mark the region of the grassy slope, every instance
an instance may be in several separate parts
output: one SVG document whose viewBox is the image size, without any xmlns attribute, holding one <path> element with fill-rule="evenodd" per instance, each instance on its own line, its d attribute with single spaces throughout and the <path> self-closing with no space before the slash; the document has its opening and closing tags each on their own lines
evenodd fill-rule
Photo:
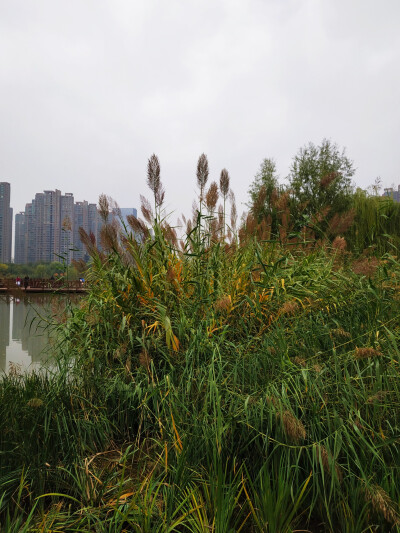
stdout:
<svg viewBox="0 0 400 533">
<path fill-rule="evenodd" d="M 350 257 L 325 250 L 282 249 L 270 243 L 227 248 L 218 243 L 210 246 L 196 228 L 188 239 L 185 253 L 177 253 L 156 225 L 153 239 L 140 246 L 128 238 L 122 251 L 116 244 L 106 259 L 93 250 L 92 291 L 65 326 L 60 326 L 60 372 L 53 376 L 9 376 L 0 385 L 0 471 L 3 496 L 0 510 L 3 529 L 13 531 L 249 531 L 288 532 L 296 530 L 350 532 L 399 530 L 398 506 L 400 500 L 399 383 L 399 298 L 400 264 L 393 256 L 384 256 L 378 266 L 365 259 L 366 276 L 352 272 Z"/>
</svg>

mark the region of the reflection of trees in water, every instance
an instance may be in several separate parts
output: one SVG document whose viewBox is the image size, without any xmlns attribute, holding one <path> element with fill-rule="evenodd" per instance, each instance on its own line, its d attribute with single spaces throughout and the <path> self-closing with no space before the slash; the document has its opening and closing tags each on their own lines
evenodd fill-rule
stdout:
<svg viewBox="0 0 400 533">
<path fill-rule="evenodd" d="M 33 362 L 39 362 L 48 355 L 52 348 L 52 342 L 49 338 L 49 321 L 61 323 L 66 320 L 66 310 L 69 304 L 76 306 L 81 298 L 79 295 L 60 295 L 36 294 L 34 295 L 24 295 L 20 298 L 5 296 L 0 298 L 0 370 L 6 370 L 6 349 L 10 342 L 9 336 L 11 308 L 13 313 L 12 334 L 12 340 L 21 343 L 21 350 L 29 355 Z M 18 348 L 15 343 L 11 349 L 11 353 Z"/>
<path fill-rule="evenodd" d="M 42 353 L 48 342 L 48 337 L 47 332 L 43 330 L 43 327 L 38 319 L 37 311 L 27 302 L 21 302 L 17 303 L 16 300 L 13 305 L 13 316 L 12 339 L 21 342 L 22 348 L 32 358 L 32 362 L 36 362 L 41 360 Z M 42 312 L 42 309 L 38 309 L 39 313 Z"/>
<path fill-rule="evenodd" d="M 0 370 L 4 370 L 6 365 L 6 349 L 9 344 L 10 317 L 10 303 L 8 298 L 2 297 L 0 300 Z"/>
</svg>

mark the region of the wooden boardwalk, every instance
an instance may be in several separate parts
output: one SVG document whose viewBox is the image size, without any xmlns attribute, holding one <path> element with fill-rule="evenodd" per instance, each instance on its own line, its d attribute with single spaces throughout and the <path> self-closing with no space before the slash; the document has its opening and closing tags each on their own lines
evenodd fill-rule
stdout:
<svg viewBox="0 0 400 533">
<path fill-rule="evenodd" d="M 29 279 L 27 287 L 24 287 L 24 279 L 21 279 L 21 285 L 17 286 L 15 279 L 5 278 L 0 279 L 0 293 L 18 292 L 29 293 L 86 293 L 88 289 L 87 283 L 83 283 L 79 280 L 69 281 L 62 279 L 58 280 L 46 279 Z"/>
</svg>

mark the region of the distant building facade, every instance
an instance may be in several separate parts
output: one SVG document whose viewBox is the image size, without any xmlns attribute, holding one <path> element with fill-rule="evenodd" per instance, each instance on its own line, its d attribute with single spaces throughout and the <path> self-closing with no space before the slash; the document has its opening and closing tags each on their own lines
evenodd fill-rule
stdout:
<svg viewBox="0 0 400 533">
<path fill-rule="evenodd" d="M 398 187 L 397 191 L 392 187 L 384 189 L 384 193 L 383 196 L 391 197 L 395 202 L 400 202 L 400 185 L 398 185 Z"/>
<path fill-rule="evenodd" d="M 13 211 L 10 205 L 11 188 L 9 182 L 0 182 L 0 263 L 11 263 L 11 257 L 12 233 L 12 227 Z"/>
<path fill-rule="evenodd" d="M 27 263 L 25 249 L 26 251 L 25 226 L 25 212 L 21 212 L 15 215 L 15 236 L 14 259 L 14 263 L 18 264 L 22 264 Z"/>
<path fill-rule="evenodd" d="M 130 214 L 137 218 L 137 212 L 136 208 L 120 208 L 121 221 L 129 231 L 130 227 L 127 218 Z"/>
<path fill-rule="evenodd" d="M 75 203 L 74 220 L 74 259 L 88 261 L 89 257 L 86 249 L 80 238 L 79 229 L 82 228 L 88 235 L 93 237 L 97 244 L 99 240 L 100 220 L 96 204 L 90 204 L 86 201 Z"/>
<path fill-rule="evenodd" d="M 41 193 L 37 193 L 32 201 L 26 204 L 24 212 L 15 216 L 15 262 L 22 263 L 33 263 L 37 262 L 46 263 L 54 261 L 63 262 L 69 264 L 74 260 L 84 259 L 86 262 L 89 258 L 79 235 L 79 228 L 83 227 L 88 234 L 92 233 L 97 242 L 99 227 L 99 216 L 96 204 L 90 204 L 86 201 L 75 202 L 73 193 L 62 194 L 58 189 L 52 191 L 48 190 Z"/>
</svg>

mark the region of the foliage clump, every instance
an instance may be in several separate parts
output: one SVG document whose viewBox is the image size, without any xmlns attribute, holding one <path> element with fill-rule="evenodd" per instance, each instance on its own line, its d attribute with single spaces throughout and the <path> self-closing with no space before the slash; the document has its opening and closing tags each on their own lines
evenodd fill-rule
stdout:
<svg viewBox="0 0 400 533">
<path fill-rule="evenodd" d="M 315 235 L 293 239 L 288 230 L 277 226 L 279 239 L 261 242 L 246 222 L 238 232 L 227 220 L 223 203 L 218 209 L 218 184 L 207 194 L 208 163 L 203 155 L 196 170 L 200 194 L 191 218 L 183 220 L 184 231 L 170 225 L 164 214 L 159 161 L 152 157 L 148 173 L 155 202 L 142 201 L 143 220 L 131 216 L 126 231 L 109 221 L 110 200 L 103 196 L 102 249 L 88 241 L 92 261 L 87 278 L 91 290 L 65 323 L 58 326 L 60 349 L 58 374 L 9 375 L 0 384 L 0 473 L 3 490 L 0 505 L 0 520 L 3 528 L 64 531 L 208 531 L 291 532 L 297 530 L 338 532 L 395 531 L 399 526 L 397 468 L 400 463 L 399 315 L 396 297 L 400 280 L 400 263 L 393 253 L 380 257 L 373 271 L 366 273 L 353 269 L 353 257 Z M 278 206 L 284 214 L 290 204 L 286 196 Z M 234 198 L 226 189 L 222 201 Z"/>
</svg>

